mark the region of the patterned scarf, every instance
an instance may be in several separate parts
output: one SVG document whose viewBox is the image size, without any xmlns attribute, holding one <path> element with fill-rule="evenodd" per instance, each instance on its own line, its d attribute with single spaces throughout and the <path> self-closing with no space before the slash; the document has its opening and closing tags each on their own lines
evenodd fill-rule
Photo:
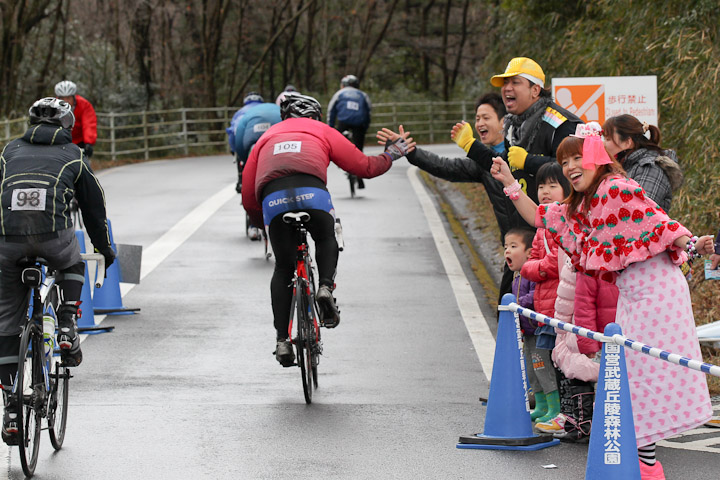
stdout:
<svg viewBox="0 0 720 480">
<path fill-rule="evenodd" d="M 541 125 L 542 117 L 547 107 L 552 103 L 552 99 L 547 97 L 541 97 L 524 112 L 520 115 L 509 114 L 506 116 L 504 128 L 506 133 L 505 135 L 511 146 L 519 146 L 527 150 L 532 143 Z"/>
</svg>

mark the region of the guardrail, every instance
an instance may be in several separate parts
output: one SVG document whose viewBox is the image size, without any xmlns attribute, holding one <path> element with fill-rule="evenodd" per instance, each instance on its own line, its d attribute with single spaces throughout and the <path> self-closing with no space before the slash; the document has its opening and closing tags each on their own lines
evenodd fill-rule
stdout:
<svg viewBox="0 0 720 480">
<path fill-rule="evenodd" d="M 132 112 L 97 112 L 98 122 L 98 138 L 94 151 L 95 159 L 116 160 L 120 158 L 146 159 L 165 156 L 228 152 L 225 130 L 238 107 L 215 107 L 211 108 L 188 108 Z M 463 119 L 472 122 L 474 118 L 474 103 L 467 101 L 453 102 L 407 102 L 381 103 L 373 105 L 372 121 L 366 137 L 366 145 L 373 145 L 375 132 L 382 127 L 396 128 L 401 124 L 410 132 L 415 140 L 422 143 L 432 143 L 449 140 L 451 126 Z M 27 118 L 0 120 L 0 143 L 4 144 L 22 135 L 27 127 Z"/>
</svg>

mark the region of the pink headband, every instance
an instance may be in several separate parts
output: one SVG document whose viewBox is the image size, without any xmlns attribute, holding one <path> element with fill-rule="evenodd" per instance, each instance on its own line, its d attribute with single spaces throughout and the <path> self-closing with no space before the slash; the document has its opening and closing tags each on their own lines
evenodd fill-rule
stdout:
<svg viewBox="0 0 720 480">
<path fill-rule="evenodd" d="M 581 124 L 577 125 L 575 134 L 570 136 L 578 137 L 583 139 L 583 150 L 582 169 L 595 170 L 596 165 L 612 164 L 612 162 L 605 148 L 600 135 L 602 135 L 602 127 L 596 122 L 590 122 L 587 124 Z"/>
</svg>

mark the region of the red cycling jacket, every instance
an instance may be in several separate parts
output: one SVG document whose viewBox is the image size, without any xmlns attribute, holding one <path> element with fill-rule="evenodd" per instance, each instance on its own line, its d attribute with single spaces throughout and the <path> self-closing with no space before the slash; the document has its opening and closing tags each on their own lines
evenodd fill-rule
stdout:
<svg viewBox="0 0 720 480">
<path fill-rule="evenodd" d="M 95 145 L 97 138 L 97 119 L 95 110 L 89 101 L 79 95 L 75 95 L 76 105 L 74 110 L 75 124 L 72 130 L 72 142 L 76 144 L 86 144 Z"/>
<path fill-rule="evenodd" d="M 262 226 L 262 192 L 265 185 L 275 179 L 295 174 L 310 174 L 327 183 L 327 169 L 331 161 L 343 170 L 362 178 L 373 178 L 386 172 L 393 165 L 389 155 L 366 156 L 337 130 L 319 121 L 307 118 L 289 118 L 274 125 L 263 134 L 255 145 L 244 168 L 242 178 L 242 202 L 253 223 Z"/>
</svg>

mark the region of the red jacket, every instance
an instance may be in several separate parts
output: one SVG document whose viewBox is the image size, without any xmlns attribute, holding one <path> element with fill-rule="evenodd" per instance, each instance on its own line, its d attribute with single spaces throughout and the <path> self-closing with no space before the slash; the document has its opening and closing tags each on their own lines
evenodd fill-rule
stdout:
<svg viewBox="0 0 720 480">
<path fill-rule="evenodd" d="M 375 156 L 366 156 L 337 130 L 319 121 L 307 118 L 289 118 L 274 125 L 261 136 L 250 153 L 242 174 L 242 203 L 254 224 L 262 226 L 262 190 L 272 180 L 294 174 L 310 174 L 327 183 L 327 169 L 331 161 L 347 172 L 363 178 L 373 178 L 386 172 L 393 165 L 390 156 L 386 154 Z"/>
<path fill-rule="evenodd" d="M 89 101 L 79 95 L 75 95 L 76 103 L 73 113 L 75 117 L 75 124 L 72 130 L 72 142 L 76 144 L 83 144 L 95 145 L 97 138 L 97 119 L 95 110 Z"/>
<path fill-rule="evenodd" d="M 615 285 L 597 278 L 578 272 L 576 281 L 575 304 L 575 324 L 596 332 L 603 333 L 606 325 L 615 321 L 619 292 Z M 594 353 L 600 350 L 600 343 L 582 336 L 578 336 L 577 341 L 579 351 L 584 354 Z"/>
<path fill-rule="evenodd" d="M 555 303 L 559 282 L 558 259 L 558 244 L 553 240 L 546 229 L 539 228 L 534 238 L 530 258 L 526 261 L 521 270 L 522 276 L 536 283 L 534 298 L 534 308 L 536 312 L 552 317 L 555 313 Z M 539 275 L 542 271 L 545 275 Z"/>
</svg>

